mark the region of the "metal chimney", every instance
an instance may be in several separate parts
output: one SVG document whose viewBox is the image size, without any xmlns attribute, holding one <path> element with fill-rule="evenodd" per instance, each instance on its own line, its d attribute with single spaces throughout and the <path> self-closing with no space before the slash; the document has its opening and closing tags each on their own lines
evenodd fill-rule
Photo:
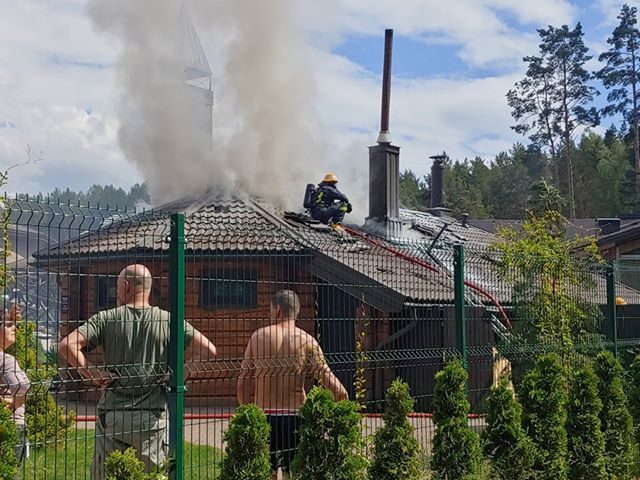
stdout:
<svg viewBox="0 0 640 480">
<path fill-rule="evenodd" d="M 391 143 L 389 132 L 390 99 L 391 93 L 391 71 L 393 40 L 393 29 L 385 29 L 385 36 L 384 58 L 383 69 L 383 79 L 381 105 L 381 113 L 380 132 L 377 141 L 378 144 L 387 143 Z"/>
<path fill-rule="evenodd" d="M 369 216 L 366 221 L 367 225 L 388 237 L 400 237 L 401 223 L 399 216 L 399 147 L 392 145 L 389 134 L 389 122 L 391 79 L 391 69 L 393 34 L 393 30 L 387 29 L 385 33 L 385 41 L 380 130 L 376 145 L 369 147 Z"/>
<path fill-rule="evenodd" d="M 428 158 L 434 160 L 431 169 L 431 208 L 444 207 L 444 176 L 445 162 L 448 156 L 444 155 L 435 155 Z"/>
</svg>

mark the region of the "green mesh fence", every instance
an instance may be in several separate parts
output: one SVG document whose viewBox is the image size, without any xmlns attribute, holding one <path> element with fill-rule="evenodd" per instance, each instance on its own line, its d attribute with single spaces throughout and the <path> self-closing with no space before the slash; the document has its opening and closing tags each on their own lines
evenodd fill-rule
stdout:
<svg viewBox="0 0 640 480">
<path fill-rule="evenodd" d="M 465 357 L 469 378 L 466 390 L 471 404 L 470 423 L 478 432 L 484 427 L 486 394 L 502 375 L 508 375 L 515 387 L 540 353 L 557 352 L 568 367 L 590 362 L 601 349 L 614 351 L 626 368 L 640 350 L 640 264 L 614 264 L 575 259 L 569 264 L 513 262 L 509 267 L 496 244 L 498 237 L 462 224 L 416 212 L 404 212 L 402 238 L 381 238 L 362 228 L 347 227 L 341 232 L 255 200 L 210 198 L 199 201 L 179 201 L 152 211 L 130 211 L 98 206 L 62 205 L 41 200 L 5 202 L 4 329 L 10 331 L 14 306 L 19 310 L 15 345 L 4 348 L 6 366 L 13 356 L 30 381 L 26 391 L 4 378 L 4 398 L 12 401 L 16 422 L 26 424 L 25 457 L 18 467 L 23 479 L 104 479 L 104 458 L 110 450 L 134 446 L 149 470 L 159 464 L 170 477 L 190 479 L 220 478 L 225 434 L 239 398 L 262 406 L 275 433 L 270 442 L 271 461 L 286 468 L 296 449 L 297 410 L 313 383 L 331 383 L 337 396 L 345 394 L 360 405 L 366 456 L 372 453 L 371 437 L 383 423 L 385 391 L 397 377 L 408 382 L 416 408 L 410 419 L 427 466 L 435 430 L 431 415 L 435 375 L 450 358 Z M 287 315 L 286 303 L 295 297 L 279 295 L 280 308 L 274 308 L 274 294 L 291 290 L 299 301 Z M 298 313 L 283 332 L 273 328 Z"/>
</svg>

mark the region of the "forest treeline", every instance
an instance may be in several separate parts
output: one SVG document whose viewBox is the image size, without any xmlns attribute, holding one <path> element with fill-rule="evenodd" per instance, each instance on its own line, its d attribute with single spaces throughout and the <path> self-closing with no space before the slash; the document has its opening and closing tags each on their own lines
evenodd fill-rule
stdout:
<svg viewBox="0 0 640 480">
<path fill-rule="evenodd" d="M 638 126 L 640 121 L 640 32 L 637 27 L 638 9 L 624 4 L 618 16 L 618 23 L 607 40 L 607 49 L 598 56 L 597 69 L 591 71 L 587 68 L 593 57 L 584 41 L 584 32 L 579 22 L 572 28 L 566 25 L 538 29 L 540 42 L 537 54 L 523 58 L 526 68 L 525 76 L 505 94 L 514 121 L 511 128 L 523 136 L 523 142 L 489 160 L 480 158 L 448 161 L 445 170 L 445 205 L 456 213 L 465 212 L 476 218 L 522 218 L 528 209 L 540 202 L 553 202 L 569 218 L 586 218 L 630 214 L 640 211 L 640 143 Z M 410 170 L 401 175 L 401 202 L 405 208 L 422 209 L 430 207 L 430 175 L 419 178 Z M 603 136 L 592 129 L 607 119 L 614 121 Z M 597 95 L 604 95 L 607 101 L 595 103 Z"/>
</svg>

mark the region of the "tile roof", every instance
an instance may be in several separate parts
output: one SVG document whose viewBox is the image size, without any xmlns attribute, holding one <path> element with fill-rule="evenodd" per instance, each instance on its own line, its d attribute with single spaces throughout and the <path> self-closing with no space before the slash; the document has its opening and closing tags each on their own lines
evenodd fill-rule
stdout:
<svg viewBox="0 0 640 480">
<path fill-rule="evenodd" d="M 295 243 L 283 232 L 281 227 L 275 224 L 256 211 L 251 202 L 235 199 L 231 200 L 213 200 L 200 204 L 184 200 L 165 205 L 155 210 L 141 213 L 129 213 L 119 212 L 104 221 L 101 227 L 96 230 L 84 232 L 77 237 L 34 255 L 37 261 L 61 257 L 90 255 L 95 256 L 127 252 L 143 253 L 157 251 L 169 251 L 170 213 L 187 212 L 185 219 L 185 234 L 188 249 L 192 251 L 286 251 L 299 249 Z"/>
<path fill-rule="evenodd" d="M 183 200 L 165 205 L 154 211 L 140 214 L 120 214 L 108 220 L 97 230 L 85 233 L 76 238 L 35 254 L 35 260 L 45 266 L 50 259 L 120 254 L 128 252 L 139 254 L 169 250 L 170 214 L 180 211 L 186 212 L 185 231 L 188 249 L 192 251 L 229 251 L 243 253 L 266 252 L 295 252 L 311 256 L 304 265 L 310 272 L 374 306 L 387 311 L 399 311 L 406 301 L 444 303 L 453 302 L 453 259 L 450 245 L 456 242 L 476 246 L 467 250 L 467 276 L 478 288 L 467 288 L 468 296 L 480 303 L 511 303 L 512 290 L 499 280 L 494 264 L 482 257 L 488 245 L 498 240 L 496 235 L 471 226 L 463 226 L 450 217 L 436 217 L 427 213 L 404 210 L 400 213 L 410 240 L 402 243 L 390 243 L 362 235 L 338 234 L 326 226 L 300 221 L 271 205 L 252 199 L 222 199 L 213 197 L 197 202 Z M 606 303 L 604 277 L 596 276 L 596 303 Z M 640 298 L 639 292 L 629 289 L 623 293 L 627 298 Z M 431 242 L 438 236 L 437 248 L 430 250 Z"/>
</svg>

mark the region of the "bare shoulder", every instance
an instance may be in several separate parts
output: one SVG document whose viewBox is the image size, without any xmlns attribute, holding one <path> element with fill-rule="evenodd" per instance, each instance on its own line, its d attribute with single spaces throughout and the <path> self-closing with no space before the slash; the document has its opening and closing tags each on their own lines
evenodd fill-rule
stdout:
<svg viewBox="0 0 640 480">
<path fill-rule="evenodd" d="M 317 350 L 319 347 L 317 340 L 310 334 L 304 330 L 296 327 L 296 334 L 300 340 L 301 344 L 305 346 L 309 350 Z"/>
<path fill-rule="evenodd" d="M 266 325 L 268 326 L 261 327 L 256 330 L 252 333 L 251 338 L 253 340 L 267 337 L 271 335 L 272 333 L 272 326 L 270 325 Z"/>
</svg>

